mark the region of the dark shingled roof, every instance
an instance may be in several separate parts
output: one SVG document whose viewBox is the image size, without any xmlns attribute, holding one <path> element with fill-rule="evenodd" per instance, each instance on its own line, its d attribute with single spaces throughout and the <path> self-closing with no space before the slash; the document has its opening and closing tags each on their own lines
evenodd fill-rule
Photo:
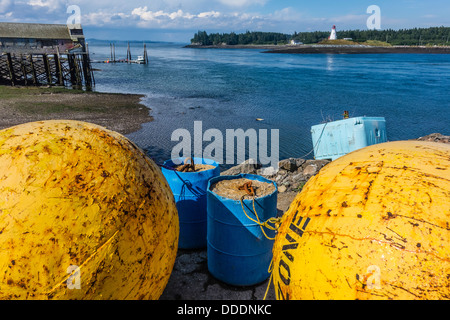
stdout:
<svg viewBox="0 0 450 320">
<path fill-rule="evenodd" d="M 0 22 L 0 38 L 23 38 L 46 39 L 71 39 L 69 31 L 67 25 L 61 24 L 45 24 L 23 23 L 18 23 Z"/>
</svg>

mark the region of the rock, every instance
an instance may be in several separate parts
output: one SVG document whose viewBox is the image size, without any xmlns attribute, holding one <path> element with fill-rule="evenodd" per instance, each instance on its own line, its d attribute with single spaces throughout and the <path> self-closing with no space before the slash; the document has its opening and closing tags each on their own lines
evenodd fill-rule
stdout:
<svg viewBox="0 0 450 320">
<path fill-rule="evenodd" d="M 227 170 L 221 173 L 221 175 L 237 175 L 242 173 L 249 174 L 257 174 L 257 171 L 263 166 L 254 159 L 248 159 L 242 163 Z"/>
<path fill-rule="evenodd" d="M 265 168 L 258 169 L 256 174 L 264 176 L 267 178 L 276 176 L 278 171 L 273 167 L 263 167 Z"/>
<path fill-rule="evenodd" d="M 305 181 L 306 179 L 306 178 L 303 173 L 304 172 L 301 172 L 296 174 L 291 177 L 292 181 L 297 182 L 301 181 Z"/>
<path fill-rule="evenodd" d="M 298 192 L 307 180 L 319 172 L 321 168 L 331 161 L 325 160 L 308 160 L 297 158 L 288 158 L 280 161 L 278 170 L 272 167 L 264 167 L 253 159 L 250 159 L 244 162 L 221 173 L 221 175 L 234 175 L 242 173 L 255 174 L 260 175 L 277 183 L 280 192 Z"/>
<path fill-rule="evenodd" d="M 314 175 L 318 172 L 318 166 L 315 164 L 309 164 L 311 165 L 307 165 L 303 170 L 303 175 L 307 176 L 311 176 L 310 177 Z"/>
<path fill-rule="evenodd" d="M 316 165 L 320 169 L 330 162 L 330 160 L 307 160 L 302 164 L 301 168 L 305 169 L 308 165 Z"/>
<path fill-rule="evenodd" d="M 280 160 L 278 164 L 280 169 L 282 169 L 286 170 L 290 172 L 294 172 L 298 167 L 296 161 L 297 160 L 293 158 L 289 158 L 289 159 Z"/>
<path fill-rule="evenodd" d="M 432 133 L 432 134 L 422 137 L 421 137 L 416 140 L 421 141 L 428 141 L 444 143 L 450 143 L 450 136 L 443 135 L 439 133 Z"/>
<path fill-rule="evenodd" d="M 299 159 L 295 159 L 296 165 L 297 168 L 302 166 L 303 164 L 303 162 L 304 164 L 306 160 L 305 159 L 297 158 Z"/>
<path fill-rule="evenodd" d="M 318 173 L 320 169 L 324 167 L 326 164 L 330 162 L 331 161 L 325 160 L 306 160 L 303 164 L 298 170 L 297 172 L 302 174 L 307 178 L 309 178 Z"/>
</svg>

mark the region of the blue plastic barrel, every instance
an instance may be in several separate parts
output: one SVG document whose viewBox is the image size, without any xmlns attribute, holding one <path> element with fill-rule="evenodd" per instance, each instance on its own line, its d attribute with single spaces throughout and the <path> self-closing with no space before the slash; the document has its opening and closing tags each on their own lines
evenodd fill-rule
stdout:
<svg viewBox="0 0 450 320">
<path fill-rule="evenodd" d="M 167 168 L 173 168 L 177 164 L 184 163 L 185 158 L 178 158 L 165 161 L 161 169 L 169 185 L 174 196 L 178 212 L 180 229 L 179 240 L 178 244 L 179 248 L 187 249 L 202 248 L 206 247 L 207 217 L 207 195 L 206 191 L 209 179 L 220 175 L 220 169 L 217 163 L 213 160 L 200 158 L 193 158 L 195 164 L 205 164 L 214 166 L 213 169 L 195 172 L 179 172 Z"/>
<path fill-rule="evenodd" d="M 252 221 L 245 215 L 240 201 L 222 197 L 210 190 L 211 186 L 218 181 L 245 178 L 251 180 L 256 180 L 273 184 L 276 188 L 271 194 L 255 199 L 255 208 L 260 221 L 263 222 L 277 215 L 277 187 L 274 182 L 257 175 L 245 174 L 230 176 L 221 176 L 213 178 L 208 182 L 207 217 L 208 221 L 207 234 L 207 259 L 209 272 L 216 278 L 230 285 L 245 286 L 257 284 L 267 279 L 271 275 L 268 271 L 272 258 L 272 250 L 274 241 L 267 238 L 274 238 L 274 230 L 264 229 L 266 237 L 258 224 Z M 247 214 L 251 219 L 257 220 L 253 210 L 253 204 L 251 199 L 246 199 L 242 201 Z"/>
</svg>

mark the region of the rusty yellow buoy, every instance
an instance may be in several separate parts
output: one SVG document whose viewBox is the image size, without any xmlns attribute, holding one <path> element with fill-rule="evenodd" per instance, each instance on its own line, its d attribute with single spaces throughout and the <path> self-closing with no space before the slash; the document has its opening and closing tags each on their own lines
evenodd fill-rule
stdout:
<svg viewBox="0 0 450 320">
<path fill-rule="evenodd" d="M 159 168 L 138 148 L 125 137 L 96 125 L 83 122 L 50 120 L 23 124 L 0 131 L 0 299 L 158 299 L 166 286 L 175 261 L 179 231 L 177 209 L 170 189 Z"/>
<path fill-rule="evenodd" d="M 273 248 L 273 283 L 277 299 L 307 300 L 344 299 L 450 299 L 450 145 L 432 142 L 400 141 L 370 146 L 351 153 L 330 163 L 308 182 L 292 203 L 289 209 L 283 216 Z"/>
</svg>

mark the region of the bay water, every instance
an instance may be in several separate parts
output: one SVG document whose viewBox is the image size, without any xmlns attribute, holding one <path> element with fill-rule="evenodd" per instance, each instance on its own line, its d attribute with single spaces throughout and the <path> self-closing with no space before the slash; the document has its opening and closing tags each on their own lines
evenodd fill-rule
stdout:
<svg viewBox="0 0 450 320">
<path fill-rule="evenodd" d="M 110 41 L 89 40 L 89 48 L 95 71 L 95 91 L 144 94 L 143 103 L 149 108 L 154 121 L 143 124 L 142 129 L 127 136 L 159 163 L 171 157 L 171 151 L 178 141 L 170 141 L 175 129 L 185 129 L 194 134 L 194 121 L 201 121 L 203 131 L 213 128 L 221 131 L 225 137 L 226 129 L 268 129 L 268 140 L 272 129 L 279 129 L 279 159 L 291 157 L 313 158 L 310 127 L 326 121 L 342 119 L 344 111 L 349 111 L 350 116 L 373 116 L 386 118 L 388 141 L 415 139 L 435 132 L 450 135 L 450 55 L 428 54 L 358 54 L 354 55 L 322 54 L 276 54 L 257 49 L 202 49 L 184 48 L 185 44 L 146 42 L 149 64 L 101 63 L 110 58 Z M 127 43 L 115 41 L 116 60 L 126 58 Z M 133 60 L 143 53 L 143 42 L 131 42 L 130 46 Z"/>
</svg>

